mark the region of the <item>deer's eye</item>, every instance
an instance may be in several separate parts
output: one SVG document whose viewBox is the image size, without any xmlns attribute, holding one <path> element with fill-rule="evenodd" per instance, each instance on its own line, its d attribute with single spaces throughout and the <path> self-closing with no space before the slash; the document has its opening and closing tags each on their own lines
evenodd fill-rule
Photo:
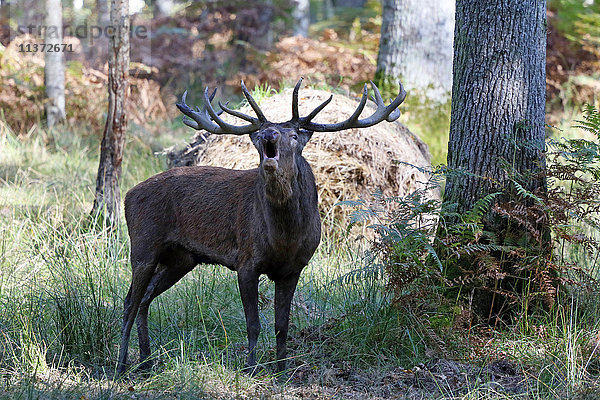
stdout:
<svg viewBox="0 0 600 400">
<path fill-rule="evenodd" d="M 297 140 L 298 139 L 298 135 L 296 134 L 292 134 L 291 137 L 292 139 Z"/>
</svg>

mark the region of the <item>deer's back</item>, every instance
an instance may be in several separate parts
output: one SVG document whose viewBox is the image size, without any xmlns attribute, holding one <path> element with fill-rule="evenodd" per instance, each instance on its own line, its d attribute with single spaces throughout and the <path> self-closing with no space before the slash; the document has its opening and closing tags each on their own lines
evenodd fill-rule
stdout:
<svg viewBox="0 0 600 400">
<path fill-rule="evenodd" d="M 194 255 L 199 262 L 216 263 L 222 264 L 233 269 L 239 251 L 240 243 L 238 243 L 239 229 L 248 224 L 253 215 L 255 185 L 258 173 L 257 169 L 240 171 L 216 167 L 182 167 L 172 169 L 156 175 L 137 185 L 128 192 L 125 198 L 125 214 L 132 246 L 132 253 L 139 248 L 141 253 L 150 249 L 159 252 L 166 252 L 170 248 L 184 249 Z"/>
</svg>

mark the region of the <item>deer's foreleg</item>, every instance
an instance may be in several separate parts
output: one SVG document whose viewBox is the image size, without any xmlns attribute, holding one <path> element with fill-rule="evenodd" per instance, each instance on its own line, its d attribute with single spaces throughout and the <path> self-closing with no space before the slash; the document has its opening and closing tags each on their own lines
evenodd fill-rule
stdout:
<svg viewBox="0 0 600 400">
<path fill-rule="evenodd" d="M 246 369 L 253 373 L 256 365 L 256 346 L 261 327 L 260 325 L 258 309 L 258 287 L 259 275 L 252 269 L 245 270 L 241 269 L 238 273 L 238 283 L 246 319 L 248 342 L 248 356 L 246 364 Z"/>
<path fill-rule="evenodd" d="M 284 371 L 286 366 L 287 346 L 286 344 L 289 324 L 290 307 L 299 277 L 299 273 L 295 273 L 285 278 L 281 279 L 275 281 L 275 327 L 276 337 L 277 359 L 277 368 L 278 372 Z"/>
</svg>

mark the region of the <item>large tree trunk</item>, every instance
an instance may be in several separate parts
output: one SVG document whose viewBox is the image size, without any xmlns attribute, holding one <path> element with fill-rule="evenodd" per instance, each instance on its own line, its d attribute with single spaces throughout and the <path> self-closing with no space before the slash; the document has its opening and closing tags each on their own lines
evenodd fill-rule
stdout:
<svg viewBox="0 0 600 400">
<path fill-rule="evenodd" d="M 478 200 L 491 193 L 504 192 L 495 200 L 502 203 L 509 200 L 522 201 L 514 192 L 513 179 L 528 190 L 545 194 L 546 184 L 544 176 L 545 112 L 546 3 L 538 0 L 457 0 L 451 120 L 448 154 L 448 169 L 453 172 L 447 176 L 444 198 L 445 204 L 456 204 L 458 213 L 462 215 L 473 207 Z M 499 261 L 492 268 L 499 267 L 500 273 L 491 273 L 486 284 L 474 287 L 475 298 L 473 302 L 477 314 L 489 320 L 497 317 L 504 318 L 508 299 L 514 299 L 525 293 L 532 282 L 527 272 L 518 272 L 516 266 L 524 260 L 507 252 L 489 250 L 489 255 Z M 517 223 L 511 224 L 492 211 L 484 215 L 484 229 L 494 233 L 494 242 L 500 245 L 529 242 L 526 226 Z M 470 280 L 477 265 L 485 265 L 466 256 L 457 261 L 462 266 L 455 271 L 450 267 L 447 273 L 463 275 L 468 271 L 466 278 Z M 543 217 L 534 222 L 541 233 L 539 260 L 547 255 L 549 234 Z M 522 210 L 529 205 L 518 203 Z M 524 249 L 534 245 L 523 244 Z"/>
<path fill-rule="evenodd" d="M 448 152 L 448 168 L 468 171 L 469 174 L 453 174 L 447 178 L 445 193 L 445 201 L 458 204 L 458 211 L 463 212 L 470 209 L 476 201 L 485 195 L 505 188 L 509 180 L 504 163 L 516 172 L 531 177 L 525 186 L 531 190 L 544 186 L 545 181 L 534 173 L 544 169 L 543 151 L 545 138 L 545 68 L 546 12 L 545 1 L 535 0 L 457 0 L 454 64 L 454 81 L 452 93 L 450 137 Z"/>
<path fill-rule="evenodd" d="M 404 86 L 409 89 L 418 88 L 429 96 L 440 100 L 446 97 L 451 88 L 452 82 L 452 46 L 454 23 L 454 0 L 383 0 L 382 24 L 376 76 L 376 81 L 381 85 L 396 84 L 398 79 L 402 79 Z"/>
<path fill-rule="evenodd" d="M 63 42 L 62 33 L 62 9 L 61 0 L 46 0 L 46 10 L 45 23 L 46 27 L 44 41 L 46 46 L 45 57 L 45 85 L 47 101 L 45 107 L 48 127 L 51 127 L 65 118 L 65 63 L 64 54 L 61 46 Z"/>
<path fill-rule="evenodd" d="M 118 223 L 119 217 L 120 200 L 119 183 L 121 175 L 121 166 L 123 155 L 124 137 L 127 126 L 127 117 L 125 111 L 125 103 L 128 91 L 129 47 L 129 0 L 112 0 L 110 13 L 111 23 L 115 30 L 115 34 L 111 37 L 111 45 L 109 61 L 109 80 L 108 85 L 109 99 L 108 114 L 103 136 L 96 186 L 96 192 L 92 216 L 101 215 L 109 225 L 114 226 Z"/>
</svg>

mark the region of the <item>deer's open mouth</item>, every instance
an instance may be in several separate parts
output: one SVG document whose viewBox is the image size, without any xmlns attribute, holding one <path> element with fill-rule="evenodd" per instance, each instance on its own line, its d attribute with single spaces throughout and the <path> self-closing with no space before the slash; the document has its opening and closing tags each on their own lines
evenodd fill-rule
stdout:
<svg viewBox="0 0 600 400">
<path fill-rule="evenodd" d="M 279 155 L 276 144 L 270 141 L 266 141 L 265 143 L 264 141 L 264 158 L 267 159 L 273 159 L 278 160 L 279 156 Z"/>
<path fill-rule="evenodd" d="M 268 172 L 274 172 L 278 167 L 279 152 L 278 151 L 276 142 L 272 142 L 269 140 L 263 141 L 263 157 L 264 155 L 263 166 L 264 170 Z"/>
</svg>

